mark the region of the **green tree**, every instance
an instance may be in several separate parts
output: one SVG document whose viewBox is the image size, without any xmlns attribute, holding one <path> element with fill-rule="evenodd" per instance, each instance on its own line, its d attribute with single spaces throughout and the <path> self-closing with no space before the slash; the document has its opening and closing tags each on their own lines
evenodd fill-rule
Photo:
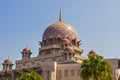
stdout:
<svg viewBox="0 0 120 80">
<path fill-rule="evenodd" d="M 39 74 L 35 72 L 31 72 L 31 73 L 26 72 L 22 74 L 17 80 L 42 80 L 42 78 Z"/>
<path fill-rule="evenodd" d="M 89 54 L 88 59 L 83 60 L 83 63 L 81 65 L 81 71 L 80 76 L 85 80 L 90 80 L 88 79 L 93 78 L 95 80 L 112 80 L 111 66 L 110 65 L 107 61 L 104 60 L 102 56 L 96 55 L 90 55 Z"/>
<path fill-rule="evenodd" d="M 120 75 L 118 79 L 119 80 L 120 80 Z"/>
</svg>

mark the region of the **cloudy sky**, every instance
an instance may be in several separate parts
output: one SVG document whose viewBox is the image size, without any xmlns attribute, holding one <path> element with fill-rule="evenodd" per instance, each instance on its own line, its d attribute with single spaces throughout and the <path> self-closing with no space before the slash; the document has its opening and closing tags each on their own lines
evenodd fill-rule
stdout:
<svg viewBox="0 0 120 80">
<path fill-rule="evenodd" d="M 58 21 L 59 15 L 59 11 L 60 5 L 62 8 L 62 13 L 63 21 L 64 21 L 70 24 L 77 30 L 79 37 L 79 39 L 83 41 L 82 42 L 81 48 L 84 49 L 84 53 L 81 55 L 85 57 L 92 48 L 99 54 L 105 57 L 106 58 L 120 58 L 120 0 L 0 0 L 0 63 L 1 63 L 8 57 L 10 57 L 13 61 L 14 64 L 15 60 L 20 60 L 22 56 L 21 56 L 20 52 L 28 45 L 28 46 L 31 50 L 33 52 L 32 57 L 38 55 L 38 49 L 40 46 L 38 45 L 38 41 L 41 41 L 43 32 L 49 25 Z M 1 64 L 0 69 L 2 69 L 2 65 Z"/>
</svg>

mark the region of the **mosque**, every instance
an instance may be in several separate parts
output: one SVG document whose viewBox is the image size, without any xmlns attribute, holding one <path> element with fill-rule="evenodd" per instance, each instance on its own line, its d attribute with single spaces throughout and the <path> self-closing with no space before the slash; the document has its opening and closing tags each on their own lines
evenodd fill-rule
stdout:
<svg viewBox="0 0 120 80">
<path fill-rule="evenodd" d="M 31 57 L 32 52 L 28 47 L 24 48 L 21 52 L 22 58 L 23 59 L 15 61 L 15 69 L 12 69 L 13 64 L 11 59 L 9 58 L 8 58 L 2 63 L 3 67 L 3 68 L 0 72 L 0 80 L 5 80 L 3 79 L 7 78 L 7 80 L 16 80 L 21 74 L 25 72 L 29 72 L 34 71 L 38 73 L 42 76 L 43 80 L 82 80 L 82 78 L 80 76 L 80 66 L 85 57 L 81 56 L 82 52 L 83 54 L 83 49 L 81 49 L 81 40 L 79 40 L 77 32 L 71 25 L 63 21 L 62 20 L 62 14 L 60 9 L 59 21 L 56 22 L 52 24 L 46 28 L 43 34 L 42 39 L 39 43 L 40 44 L 39 51 L 38 55 L 35 57 Z M 117 80 L 116 71 L 120 66 L 120 60 L 116 59 L 105 59 L 109 61 L 112 67 L 112 71 L 114 78 L 113 80 Z M 91 54 L 95 55 L 97 53 L 93 50 L 92 50 L 87 54 Z"/>
</svg>

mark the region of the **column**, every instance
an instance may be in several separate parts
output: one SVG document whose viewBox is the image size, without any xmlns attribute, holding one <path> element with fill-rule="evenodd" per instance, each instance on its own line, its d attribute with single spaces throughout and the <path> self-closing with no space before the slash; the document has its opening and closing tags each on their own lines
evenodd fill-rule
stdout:
<svg viewBox="0 0 120 80">
<path fill-rule="evenodd" d="M 50 79 L 48 80 L 56 80 L 56 71 L 50 71 Z"/>
<path fill-rule="evenodd" d="M 14 72 L 12 72 L 12 80 L 16 80 L 14 78 Z"/>
</svg>

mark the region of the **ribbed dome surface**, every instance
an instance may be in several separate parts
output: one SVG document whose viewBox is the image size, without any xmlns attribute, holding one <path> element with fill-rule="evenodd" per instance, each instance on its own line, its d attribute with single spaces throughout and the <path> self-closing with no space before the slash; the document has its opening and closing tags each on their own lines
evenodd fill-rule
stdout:
<svg viewBox="0 0 120 80">
<path fill-rule="evenodd" d="M 44 31 L 43 35 L 42 40 L 45 40 L 51 38 L 60 38 L 67 37 L 65 38 L 76 39 L 74 38 L 78 39 L 78 36 L 76 30 L 70 25 L 69 24 L 62 21 L 59 21 L 55 23 L 47 27 L 48 28 Z"/>
<path fill-rule="evenodd" d="M 4 59 L 4 63 L 8 64 L 12 64 L 12 60 L 8 57 L 5 61 Z"/>
</svg>

